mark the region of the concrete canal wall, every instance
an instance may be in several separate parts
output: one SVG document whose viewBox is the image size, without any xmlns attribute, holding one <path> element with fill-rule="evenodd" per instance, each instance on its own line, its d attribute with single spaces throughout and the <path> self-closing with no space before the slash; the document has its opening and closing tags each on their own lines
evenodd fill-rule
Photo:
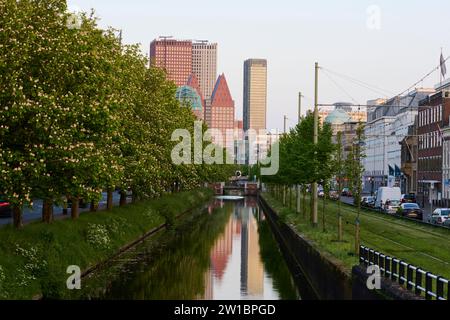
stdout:
<svg viewBox="0 0 450 320">
<path fill-rule="evenodd" d="M 282 248 L 288 255 L 287 259 L 291 269 L 301 271 L 303 278 L 307 281 L 317 298 L 323 300 L 374 300 L 397 299 L 403 300 L 416 299 L 418 298 L 414 295 L 398 285 L 394 284 L 389 280 L 384 278 L 381 279 L 381 290 L 369 290 L 366 284 L 368 276 L 364 267 L 356 266 L 351 271 L 344 267 L 341 262 L 329 254 L 318 249 L 313 242 L 307 239 L 293 228 L 280 220 L 278 215 L 268 204 L 262 196 L 259 196 L 259 202 L 262 207 L 277 240 Z"/>
</svg>

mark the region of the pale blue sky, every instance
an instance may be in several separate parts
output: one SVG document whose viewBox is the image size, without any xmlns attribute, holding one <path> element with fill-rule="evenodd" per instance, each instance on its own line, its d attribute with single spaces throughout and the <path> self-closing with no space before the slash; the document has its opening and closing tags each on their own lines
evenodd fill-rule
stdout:
<svg viewBox="0 0 450 320">
<path fill-rule="evenodd" d="M 242 120 L 242 101 L 243 61 L 248 58 L 266 58 L 268 62 L 268 128 L 283 128 L 283 115 L 288 114 L 290 126 L 294 125 L 297 114 L 297 93 L 300 89 L 305 95 L 303 106 L 311 106 L 313 98 L 314 62 L 318 61 L 323 67 L 374 85 L 394 94 L 401 92 L 418 80 L 439 63 L 440 50 L 443 46 L 445 56 L 450 55 L 450 1 L 444 0 L 378 0 L 319 0 L 313 1 L 275 0 L 230 0 L 226 1 L 188 0 L 130 0 L 126 1 L 110 0 L 69 0 L 69 5 L 84 10 L 94 8 L 102 26 L 112 26 L 122 30 L 125 43 L 141 43 L 143 51 L 148 54 L 149 42 L 160 35 L 170 35 L 177 38 L 196 39 L 206 39 L 219 44 L 218 73 L 225 72 L 236 106 L 236 117 Z M 362 104 L 381 95 L 334 76 L 337 86 L 321 71 L 320 84 L 320 103 L 354 100 Z M 379 31 L 367 28 L 368 15 L 367 10 L 373 4 L 380 8 L 381 18 Z M 422 84 L 426 87 L 431 87 L 439 81 L 439 76 L 437 72 Z"/>
</svg>

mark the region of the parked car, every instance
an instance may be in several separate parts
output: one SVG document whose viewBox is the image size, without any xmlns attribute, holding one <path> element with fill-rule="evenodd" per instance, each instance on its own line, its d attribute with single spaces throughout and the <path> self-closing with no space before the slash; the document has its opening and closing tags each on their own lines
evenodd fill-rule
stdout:
<svg viewBox="0 0 450 320">
<path fill-rule="evenodd" d="M 322 189 L 323 190 L 318 190 L 318 197 L 322 197 L 321 198 L 325 196 L 324 190 Z"/>
<path fill-rule="evenodd" d="M 330 191 L 329 194 L 330 199 L 333 200 L 339 200 L 339 192 L 337 191 Z"/>
<path fill-rule="evenodd" d="M 375 197 L 371 196 L 364 196 L 366 197 L 362 197 L 361 204 L 361 206 L 371 208 L 373 208 L 375 204 Z"/>
<path fill-rule="evenodd" d="M 0 218 L 10 218 L 12 215 L 12 209 L 10 203 L 5 200 L 1 195 L 0 197 Z"/>
<path fill-rule="evenodd" d="M 401 204 L 399 200 L 392 200 L 388 199 L 385 203 L 383 209 L 384 212 L 389 214 L 393 214 L 397 213 L 397 211 Z"/>
<path fill-rule="evenodd" d="M 428 217 L 428 222 L 434 224 L 440 224 L 444 225 L 447 220 L 449 220 L 450 210 L 449 208 L 437 208 L 439 209 L 435 209 L 431 216 Z"/>
<path fill-rule="evenodd" d="M 377 192 L 377 195 L 375 204 L 375 208 L 383 210 L 387 211 L 386 210 L 386 203 L 387 201 L 396 202 L 398 203 L 393 213 L 396 213 L 396 211 L 400 203 L 401 199 L 401 191 L 399 187 L 380 187 Z"/>
<path fill-rule="evenodd" d="M 450 219 L 446 219 L 443 224 L 443 226 L 450 228 Z"/>
<path fill-rule="evenodd" d="M 414 194 L 402 194 L 401 199 L 401 203 L 414 203 L 418 202 L 416 200 L 416 195 Z"/>
<path fill-rule="evenodd" d="M 418 204 L 414 203 L 402 203 L 398 209 L 397 214 L 404 217 L 421 220 L 423 219 L 423 211 L 419 206 Z"/>
<path fill-rule="evenodd" d="M 352 197 L 352 193 L 350 189 L 346 187 L 345 189 L 344 187 L 341 193 L 342 196 L 348 197 Z"/>
</svg>

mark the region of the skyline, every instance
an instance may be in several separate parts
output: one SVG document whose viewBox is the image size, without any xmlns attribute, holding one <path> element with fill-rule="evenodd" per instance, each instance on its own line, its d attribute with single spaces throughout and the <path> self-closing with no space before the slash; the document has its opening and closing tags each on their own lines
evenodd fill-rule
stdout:
<svg viewBox="0 0 450 320">
<path fill-rule="evenodd" d="M 442 46 L 446 57 L 450 54 L 450 41 L 439 36 L 441 30 L 447 30 L 450 24 L 445 18 L 446 9 L 450 9 L 450 3 L 437 0 L 431 1 L 425 6 L 417 1 L 399 1 L 392 3 L 385 1 L 344 1 L 337 4 L 327 0 L 316 3 L 296 3 L 287 0 L 282 7 L 265 1 L 254 7 L 255 1 L 243 3 L 232 1 L 226 4 L 211 4 L 205 1 L 195 1 L 188 3 L 177 1 L 168 4 L 158 0 L 150 4 L 140 0 L 128 5 L 118 1 L 90 0 L 69 0 L 69 6 L 84 10 L 95 9 L 101 27 L 111 26 L 122 30 L 125 44 L 140 43 L 144 53 L 148 54 L 150 42 L 161 35 L 170 35 L 178 39 L 204 39 L 218 43 L 218 74 L 226 73 L 232 95 L 236 103 L 236 118 L 242 119 L 243 89 L 243 64 L 247 58 L 262 58 L 268 60 L 268 129 L 283 129 L 283 114 L 288 114 L 288 126 L 294 126 L 297 118 L 297 104 L 298 90 L 304 94 L 303 105 L 304 112 L 313 105 L 314 64 L 315 60 L 325 68 L 383 88 L 387 97 L 394 96 L 408 87 L 437 65 Z M 357 102 L 363 104 L 368 100 L 383 97 L 379 93 L 368 90 L 337 77 L 327 78 L 331 75 L 321 71 L 319 81 L 319 103 L 332 103 L 342 101 Z M 381 21 L 379 31 L 368 28 L 367 23 L 370 16 L 367 11 L 371 5 L 379 5 Z M 423 87 L 431 87 L 439 82 L 439 72 L 435 73 L 423 83 Z"/>
</svg>

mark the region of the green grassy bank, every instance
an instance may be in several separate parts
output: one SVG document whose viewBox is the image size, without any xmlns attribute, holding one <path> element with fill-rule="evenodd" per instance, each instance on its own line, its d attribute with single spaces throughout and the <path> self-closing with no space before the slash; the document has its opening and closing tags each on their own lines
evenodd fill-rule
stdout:
<svg viewBox="0 0 450 320">
<path fill-rule="evenodd" d="M 411 221 L 403 220 L 362 209 L 360 217 L 361 244 L 420 267 L 435 274 L 450 278 L 450 230 L 435 228 L 430 226 L 417 224 Z M 314 242 L 319 249 L 329 253 L 341 261 L 344 266 L 350 270 L 352 266 L 358 264 L 357 256 L 349 255 L 355 251 L 355 228 L 356 208 L 341 204 L 341 210 L 343 218 L 344 242 L 336 242 L 338 229 L 338 203 L 333 201 L 325 201 L 325 233 L 323 229 L 323 201 L 319 200 L 319 228 L 312 228 L 309 219 L 309 210 L 304 214 L 295 212 L 295 201 L 292 201 L 291 209 L 284 207 L 281 202 L 266 192 L 264 197 L 272 208 L 279 213 L 283 220 L 292 225 L 302 234 Z M 310 208 L 308 198 L 305 205 L 302 201 L 302 208 Z"/>
<path fill-rule="evenodd" d="M 200 205 L 212 197 L 212 191 L 205 189 L 168 195 L 158 199 L 150 200 L 115 208 L 111 211 L 105 211 L 94 213 L 83 213 L 76 222 L 69 219 L 55 221 L 50 225 L 39 222 L 32 223 L 19 230 L 15 230 L 9 226 L 0 229 L 0 299 L 29 299 L 38 294 L 46 297 L 63 298 L 68 276 L 66 272 L 68 266 L 75 265 L 84 270 L 110 257 L 122 247 L 167 221 L 173 220 L 175 216 L 187 210 Z"/>
</svg>

